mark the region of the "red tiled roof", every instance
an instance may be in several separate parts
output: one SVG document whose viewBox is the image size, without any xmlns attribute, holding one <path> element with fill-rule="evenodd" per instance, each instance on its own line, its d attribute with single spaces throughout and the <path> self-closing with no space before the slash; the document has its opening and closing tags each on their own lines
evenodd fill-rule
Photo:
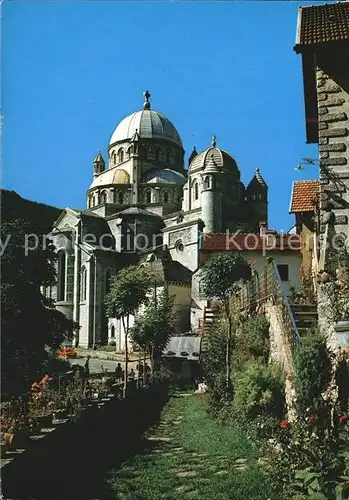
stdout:
<svg viewBox="0 0 349 500">
<path fill-rule="evenodd" d="M 345 1 L 337 3 L 300 7 L 298 17 L 298 21 L 296 45 L 296 49 L 300 46 L 306 46 L 324 43 L 349 40 L 349 1 Z"/>
<path fill-rule="evenodd" d="M 319 191 L 320 185 L 319 180 L 311 180 L 307 181 L 295 181 L 293 184 L 292 196 L 291 197 L 290 213 L 307 212 L 312 212 L 316 203 Z"/>
<path fill-rule="evenodd" d="M 238 251 L 279 250 L 290 250 L 299 251 L 301 246 L 300 243 L 300 237 L 296 234 L 265 234 L 263 235 L 251 233 L 247 234 L 236 234 L 215 233 L 211 234 L 204 234 L 201 247 L 201 251 Z"/>
</svg>

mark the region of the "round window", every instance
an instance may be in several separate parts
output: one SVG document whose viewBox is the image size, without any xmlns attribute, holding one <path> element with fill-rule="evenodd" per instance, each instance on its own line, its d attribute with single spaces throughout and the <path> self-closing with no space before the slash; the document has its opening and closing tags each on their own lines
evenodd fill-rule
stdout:
<svg viewBox="0 0 349 500">
<path fill-rule="evenodd" d="M 178 253 L 179 251 L 180 253 L 184 251 L 184 245 L 182 241 L 183 240 L 178 240 L 175 245 L 175 247 Z"/>
</svg>

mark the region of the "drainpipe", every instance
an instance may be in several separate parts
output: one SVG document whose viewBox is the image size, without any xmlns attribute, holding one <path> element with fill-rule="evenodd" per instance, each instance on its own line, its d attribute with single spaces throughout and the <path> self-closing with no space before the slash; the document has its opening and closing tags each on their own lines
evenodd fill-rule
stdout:
<svg viewBox="0 0 349 500">
<path fill-rule="evenodd" d="M 80 218 L 79 218 L 76 225 L 75 239 L 74 252 L 74 288 L 73 311 L 73 321 L 77 324 L 79 324 L 80 316 L 80 281 L 81 271 L 80 273 L 81 265 L 81 238 L 82 222 Z M 75 347 L 78 347 L 79 343 L 79 325 L 76 329 L 74 343 L 75 341 Z"/>
</svg>

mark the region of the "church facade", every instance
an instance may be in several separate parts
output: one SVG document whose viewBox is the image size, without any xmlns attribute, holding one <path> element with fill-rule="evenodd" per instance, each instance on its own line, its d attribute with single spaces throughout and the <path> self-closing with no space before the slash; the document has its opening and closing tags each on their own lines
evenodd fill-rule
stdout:
<svg viewBox="0 0 349 500">
<path fill-rule="evenodd" d="M 184 161 L 184 148 L 179 134 L 174 126 L 163 114 L 151 109 L 150 94 L 146 91 L 142 109 L 133 113 L 122 120 L 111 135 L 106 160 L 99 151 L 93 162 L 93 180 L 86 193 L 86 209 L 79 210 L 68 208 L 64 210 L 54 225 L 51 236 L 58 254 L 57 267 L 57 286 L 47 292 L 56 302 L 56 307 L 79 325 L 74 344 L 86 347 L 113 341 L 122 349 L 123 334 L 120 322 L 114 318 L 105 318 L 104 298 L 109 289 L 110 278 L 122 267 L 135 263 L 145 266 L 154 278 L 155 287 L 166 288 L 174 295 L 179 319 L 177 329 L 183 332 L 190 330 L 191 284 L 192 274 L 199 266 L 200 243 L 203 234 L 221 233 L 226 231 L 259 232 L 261 226 L 267 226 L 268 189 L 258 169 L 246 188 L 241 181 L 239 168 L 232 155 L 217 146 L 215 137 L 208 148 L 200 152 L 192 151 L 186 168 Z"/>
</svg>

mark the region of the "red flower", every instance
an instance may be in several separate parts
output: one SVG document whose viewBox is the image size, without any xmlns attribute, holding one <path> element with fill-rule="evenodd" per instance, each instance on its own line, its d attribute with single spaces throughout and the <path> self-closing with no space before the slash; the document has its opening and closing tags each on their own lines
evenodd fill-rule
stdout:
<svg viewBox="0 0 349 500">
<path fill-rule="evenodd" d="M 284 429 L 288 429 L 289 428 L 289 424 L 288 420 L 284 419 L 285 420 L 282 420 L 280 424 L 280 428 Z"/>
<path fill-rule="evenodd" d="M 345 415 L 343 415 L 339 417 L 339 422 L 342 423 L 346 422 L 348 419 L 349 418 Z"/>
<path fill-rule="evenodd" d="M 312 425 L 314 425 L 316 421 L 316 417 L 313 415 L 312 415 L 308 417 L 306 421 L 307 421 L 307 424 Z"/>
</svg>

